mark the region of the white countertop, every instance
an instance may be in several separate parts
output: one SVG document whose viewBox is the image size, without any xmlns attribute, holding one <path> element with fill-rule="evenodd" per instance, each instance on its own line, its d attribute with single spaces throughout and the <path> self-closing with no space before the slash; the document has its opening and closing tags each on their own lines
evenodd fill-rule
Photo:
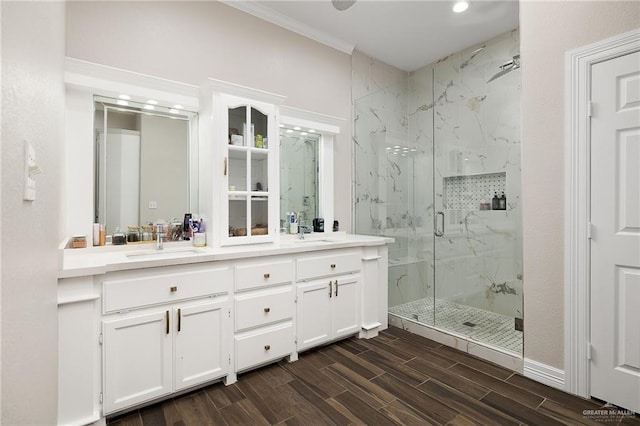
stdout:
<svg viewBox="0 0 640 426">
<path fill-rule="evenodd" d="M 164 250 L 156 250 L 155 244 L 144 244 L 117 246 L 89 247 L 84 249 L 62 249 L 58 278 L 67 278 L 96 275 L 114 271 L 227 260 L 319 251 L 343 248 L 383 245 L 394 241 L 392 238 L 340 233 L 320 234 L 306 234 L 303 241 L 292 235 L 281 236 L 279 243 L 254 244 L 224 247 L 193 247 L 189 241 L 164 243 Z"/>
</svg>

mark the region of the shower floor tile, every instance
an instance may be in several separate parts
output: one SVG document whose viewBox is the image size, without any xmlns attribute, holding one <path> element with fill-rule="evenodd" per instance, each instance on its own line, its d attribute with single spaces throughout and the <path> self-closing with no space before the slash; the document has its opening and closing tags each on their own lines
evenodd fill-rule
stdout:
<svg viewBox="0 0 640 426">
<path fill-rule="evenodd" d="M 522 355 L 523 345 L 523 336 L 521 332 L 514 329 L 514 318 L 445 300 L 435 299 L 435 325 L 434 321 L 434 298 L 425 298 L 389 308 L 389 313 L 411 320 L 460 334 L 478 342 L 484 343 Z"/>
</svg>

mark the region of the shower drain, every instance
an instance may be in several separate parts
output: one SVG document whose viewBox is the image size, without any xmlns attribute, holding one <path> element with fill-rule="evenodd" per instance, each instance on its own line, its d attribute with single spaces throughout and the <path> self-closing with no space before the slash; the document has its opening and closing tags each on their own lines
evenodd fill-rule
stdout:
<svg viewBox="0 0 640 426">
<path fill-rule="evenodd" d="M 475 327 L 476 325 L 475 323 L 468 321 L 466 322 L 464 322 L 463 325 L 470 327 Z"/>
</svg>

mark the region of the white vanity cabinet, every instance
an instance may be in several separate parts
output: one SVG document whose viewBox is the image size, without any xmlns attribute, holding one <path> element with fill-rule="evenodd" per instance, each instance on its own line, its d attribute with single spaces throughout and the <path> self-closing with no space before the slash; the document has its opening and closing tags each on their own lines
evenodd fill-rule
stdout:
<svg viewBox="0 0 640 426">
<path fill-rule="evenodd" d="M 231 327 L 229 295 L 233 279 L 232 269 L 225 265 L 212 267 L 190 267 L 157 268 L 132 272 L 108 274 L 103 281 L 103 305 L 104 313 L 102 323 L 103 367 L 103 411 L 105 415 L 122 409 L 225 376 L 230 372 L 230 354 L 227 342 Z"/>
<path fill-rule="evenodd" d="M 297 328 L 297 350 L 301 351 L 343 337 L 358 333 L 361 329 L 360 307 L 361 303 L 361 274 L 362 264 L 360 251 L 331 251 L 326 254 L 302 256 L 297 259 L 297 316 L 296 320 Z"/>
<path fill-rule="evenodd" d="M 103 269 L 94 266 L 65 270 L 59 281 L 59 424 L 89 424 L 114 414 L 222 379 L 227 385 L 236 381 L 238 374 L 285 358 L 296 362 L 299 352 L 352 335 L 370 339 L 387 327 L 387 240 L 374 237 L 345 236 L 331 247 L 325 242 L 292 243 L 211 249 L 205 258 L 182 264 L 183 258 L 143 261 L 133 264 L 126 260 Z M 87 259 L 77 260 L 82 265 L 87 265 Z M 99 254 L 107 258 L 114 254 Z"/>
<path fill-rule="evenodd" d="M 293 281 L 294 261 L 289 257 L 270 257 L 264 259 L 238 262 L 235 267 L 236 278 L 234 304 L 235 326 L 235 370 L 238 372 L 289 356 L 294 361 L 297 357 L 295 352 L 293 319 L 294 315 L 294 302 Z"/>
</svg>

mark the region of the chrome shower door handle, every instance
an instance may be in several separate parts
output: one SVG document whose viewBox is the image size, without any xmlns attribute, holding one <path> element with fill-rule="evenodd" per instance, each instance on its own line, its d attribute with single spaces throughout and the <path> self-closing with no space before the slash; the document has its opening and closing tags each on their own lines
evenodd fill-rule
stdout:
<svg viewBox="0 0 640 426">
<path fill-rule="evenodd" d="M 438 237 L 442 237 L 444 235 L 445 229 L 445 217 L 444 212 L 440 211 L 438 211 L 434 217 L 434 235 Z M 442 226 L 441 230 L 439 230 L 438 221 L 438 217 L 442 217 Z"/>
</svg>

